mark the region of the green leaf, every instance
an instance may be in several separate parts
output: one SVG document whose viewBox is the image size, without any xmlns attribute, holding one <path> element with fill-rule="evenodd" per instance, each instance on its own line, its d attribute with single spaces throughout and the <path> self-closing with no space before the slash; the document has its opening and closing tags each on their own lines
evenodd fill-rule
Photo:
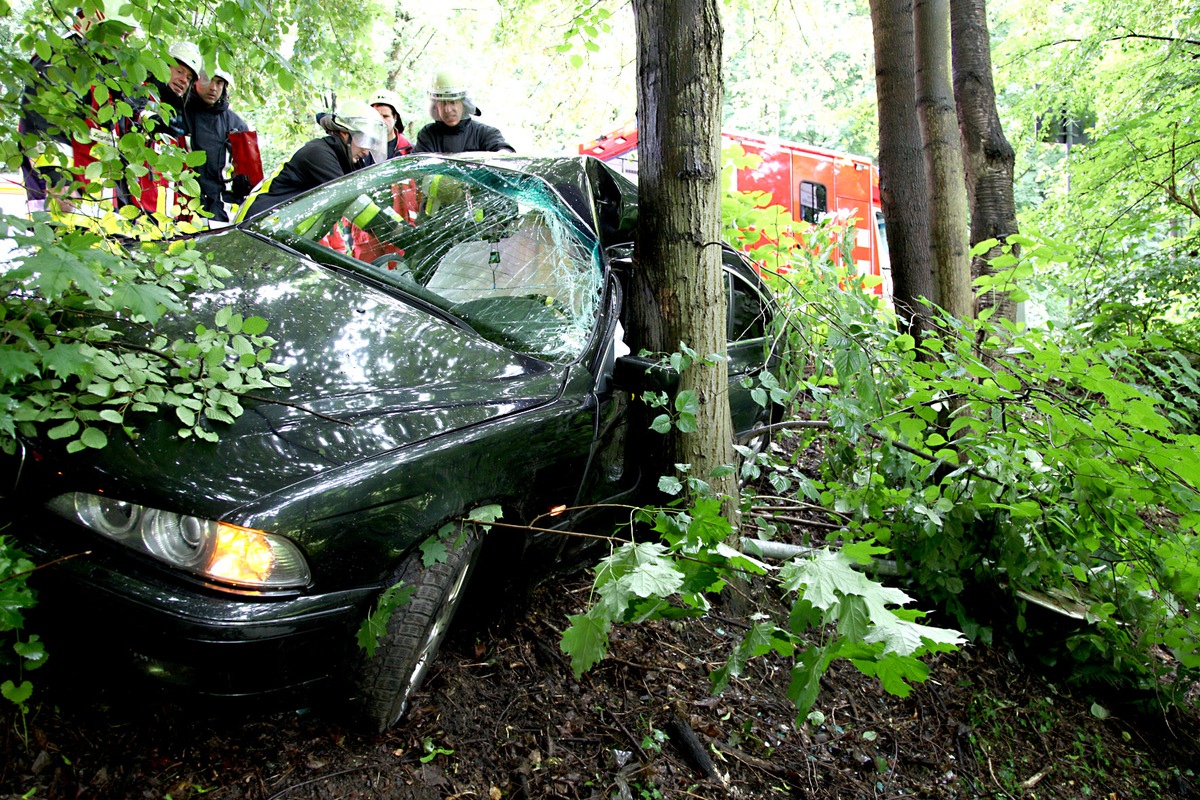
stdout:
<svg viewBox="0 0 1200 800">
<path fill-rule="evenodd" d="M 689 415 L 694 418 L 699 410 L 699 402 L 697 392 L 690 390 L 680 391 L 675 399 L 674 405 L 677 412 L 684 415 Z"/>
<path fill-rule="evenodd" d="M 429 537 L 422 542 L 420 546 L 420 550 L 422 554 L 422 563 L 428 568 L 436 563 L 443 563 L 449 558 L 449 552 L 447 546 L 446 538 L 441 535 L 437 535 Z M 450 529 L 452 533 L 454 529 L 452 525 Z"/>
<path fill-rule="evenodd" d="M 570 615 L 568 619 L 570 624 L 563 633 L 560 643 L 560 649 L 569 656 L 574 674 L 577 679 L 585 672 L 600 661 L 606 653 L 609 641 L 608 634 L 611 627 L 609 620 L 596 617 L 594 608 L 589 614 Z"/>
<path fill-rule="evenodd" d="M 899 655 L 892 653 L 880 657 L 874 664 L 874 675 L 880 682 L 883 689 L 894 696 L 907 697 L 911 691 L 910 682 L 924 682 L 929 674 L 929 668 L 921 661 L 915 657 Z M 855 661 L 856 667 L 860 664 Z"/>
<path fill-rule="evenodd" d="M 616 582 L 638 598 L 665 597 L 677 591 L 682 584 L 684 576 L 676 567 L 663 546 L 656 542 L 634 543 L 624 544 L 604 561 L 602 570 L 617 577 L 615 581 L 601 583 L 601 579 L 597 580 L 601 594 Z"/>
<path fill-rule="evenodd" d="M 264 317 L 253 316 L 246 319 L 243 323 L 242 328 L 242 332 L 247 335 L 252 336 L 260 335 L 266 331 L 269 325 L 268 321 Z"/>
<path fill-rule="evenodd" d="M 111 298 L 112 305 L 118 308 L 127 308 L 136 315 L 143 316 L 152 323 L 160 319 L 165 310 L 181 310 L 181 305 L 175 297 L 174 293 L 162 286 L 135 282 L 121 282 L 114 288 Z"/>
<path fill-rule="evenodd" d="M 23 681 L 19 686 L 14 684 L 13 680 L 5 680 L 0 686 L 0 694 L 15 705 L 21 706 L 32 696 L 33 688 L 33 684 L 27 680 Z"/>
<path fill-rule="evenodd" d="M 386 634 L 388 625 L 395 609 L 410 602 L 416 588 L 401 581 L 384 590 L 376 602 L 374 609 L 362 623 L 356 635 L 359 647 L 365 651 L 368 657 L 373 657 L 380 638 Z"/>
<path fill-rule="evenodd" d="M 870 612 L 866 602 L 861 596 L 849 595 L 841 601 L 837 618 L 837 630 L 843 637 L 856 641 L 863 641 L 868 634 L 870 623 Z"/>
<path fill-rule="evenodd" d="M 14 383 L 28 376 L 39 374 L 37 360 L 31 353 L 8 346 L 0 346 L 0 377 L 6 383 Z"/>
<path fill-rule="evenodd" d="M 489 504 L 472 509 L 467 515 L 467 519 L 475 522 L 484 523 L 491 523 L 503 518 L 503 508 L 498 504 Z"/>
<path fill-rule="evenodd" d="M 23 659 L 22 667 L 27 670 L 37 669 L 46 663 L 48 658 L 44 645 L 38 635 L 31 635 L 28 640 L 15 642 L 13 646 L 14 651 Z"/>
<path fill-rule="evenodd" d="M 86 428 L 80 436 L 80 440 L 86 447 L 94 449 L 101 449 L 105 447 L 108 442 L 106 434 L 98 428 Z"/>
<path fill-rule="evenodd" d="M 55 440 L 74 437 L 81 427 L 77 420 L 72 419 L 63 423 L 48 430 L 46 435 L 50 440 Z"/>
<path fill-rule="evenodd" d="M 670 495 L 677 495 L 681 493 L 683 489 L 683 485 L 678 478 L 671 476 L 660 476 L 657 486 L 660 492 Z"/>
<path fill-rule="evenodd" d="M 820 679 L 828 667 L 825 657 L 827 652 L 824 647 L 810 646 L 803 651 L 792 671 L 787 694 L 799 712 L 799 718 L 803 718 L 813 706 L 820 691 Z"/>
</svg>

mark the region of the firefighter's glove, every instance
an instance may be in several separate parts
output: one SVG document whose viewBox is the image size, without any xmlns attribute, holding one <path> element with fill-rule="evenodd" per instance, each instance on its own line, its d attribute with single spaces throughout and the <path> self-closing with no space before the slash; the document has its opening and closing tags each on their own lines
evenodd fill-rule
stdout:
<svg viewBox="0 0 1200 800">
<path fill-rule="evenodd" d="M 252 189 L 252 185 L 248 176 L 244 174 L 238 174 L 233 177 L 231 184 L 230 193 L 234 202 L 241 203 L 250 193 Z"/>
</svg>

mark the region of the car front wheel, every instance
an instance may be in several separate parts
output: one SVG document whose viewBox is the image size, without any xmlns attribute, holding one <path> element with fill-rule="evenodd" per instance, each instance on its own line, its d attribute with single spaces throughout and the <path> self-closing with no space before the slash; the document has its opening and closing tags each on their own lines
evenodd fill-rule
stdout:
<svg viewBox="0 0 1200 800">
<path fill-rule="evenodd" d="M 460 603 L 479 550 L 480 540 L 478 534 L 468 533 L 458 547 L 448 548 L 445 560 L 426 567 L 422 562 L 420 551 L 410 555 L 393 575 L 392 584 L 401 581 L 415 589 L 408 601 L 395 609 L 373 655 L 360 654 L 355 674 L 352 704 L 359 722 L 366 727 L 381 732 L 395 724 L 404 714 L 412 696 L 421 685 Z"/>
</svg>

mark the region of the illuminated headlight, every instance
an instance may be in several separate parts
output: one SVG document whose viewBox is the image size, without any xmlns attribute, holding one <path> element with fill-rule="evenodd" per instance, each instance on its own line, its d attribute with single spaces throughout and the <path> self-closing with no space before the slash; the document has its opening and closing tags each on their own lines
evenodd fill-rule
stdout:
<svg viewBox="0 0 1200 800">
<path fill-rule="evenodd" d="M 47 506 L 65 517 L 124 545 L 151 555 L 171 565 L 205 577 L 241 586 L 260 588 L 279 588 L 303 586 L 308 583 L 310 575 L 307 563 L 296 546 L 286 539 L 253 529 L 165 511 L 87 493 L 70 493 L 56 496 Z"/>
</svg>

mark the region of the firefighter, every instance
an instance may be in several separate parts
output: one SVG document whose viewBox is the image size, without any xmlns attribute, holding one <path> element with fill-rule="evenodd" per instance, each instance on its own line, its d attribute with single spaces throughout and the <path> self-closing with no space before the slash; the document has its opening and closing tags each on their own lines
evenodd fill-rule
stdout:
<svg viewBox="0 0 1200 800">
<path fill-rule="evenodd" d="M 87 38 L 95 26 L 106 24 L 112 27 L 115 36 L 124 39 L 134 31 L 135 23 L 127 16 L 105 13 L 104 5 L 90 12 L 78 11 L 72 22 L 72 30 L 63 40 L 60 51 L 47 60 L 35 53 L 30 60 L 36 79 L 24 87 L 20 102 L 19 134 L 36 134 L 39 140 L 35 154 L 23 157 L 22 170 L 27 198 L 27 207 L 30 213 L 49 210 L 47 199 L 55 201 L 52 205 L 60 211 L 74 206 L 68 194 L 74 179 L 68 167 L 85 167 L 90 161 L 91 144 L 83 141 L 76 141 L 63 116 L 63 107 L 48 100 L 43 94 L 53 94 L 49 89 L 51 67 L 65 67 L 73 58 L 66 53 L 69 48 L 89 49 Z M 99 126 L 85 108 L 90 105 L 96 108 L 90 88 L 74 105 L 74 115 L 86 125 L 89 134 Z M 73 89 L 62 89 L 64 95 L 73 94 Z M 53 119 L 47 119 L 43 112 L 50 114 Z"/>
<path fill-rule="evenodd" d="M 406 155 L 412 151 L 413 145 L 403 134 L 404 124 L 399 112 L 400 103 L 399 96 L 394 92 L 386 89 L 378 92 L 370 101 L 370 105 L 380 114 L 388 128 L 387 158 L 392 158 L 399 155 Z"/>
<path fill-rule="evenodd" d="M 184 110 L 185 129 L 191 137 L 192 151 L 204 151 L 207 160 L 197 168 L 197 178 L 201 191 L 200 203 L 204 211 L 211 215 L 211 221 L 221 223 L 230 221 L 225 206 L 226 201 L 239 202 L 245 198 L 251 188 L 244 172 L 239 172 L 240 180 L 235 180 L 233 191 L 226 189 L 225 172 L 231 150 L 231 134 L 249 130 L 249 126 L 244 119 L 230 108 L 229 94 L 234 85 L 233 76 L 225 69 L 217 66 L 210 77 L 202 71 Z"/>
<path fill-rule="evenodd" d="M 174 136 L 184 136 L 185 128 L 182 117 L 190 92 L 203 66 L 203 59 L 197 46 L 193 42 L 181 41 L 173 44 L 167 49 L 171 61 L 169 78 L 164 82 L 152 76 L 148 81 L 155 90 L 156 99 L 166 108 L 160 108 L 169 133 Z"/>
<path fill-rule="evenodd" d="M 502 151 L 515 152 L 514 148 L 506 141 L 498 129 L 473 120 L 481 111 L 470 98 L 465 83 L 449 71 L 438 71 L 433 77 L 428 91 L 430 99 L 430 115 L 434 121 L 423 127 L 418 135 L 414 153 L 457 153 L 471 151 Z"/>
<path fill-rule="evenodd" d="M 308 190 L 360 168 L 371 159 L 382 162 L 386 153 L 386 126 L 378 113 L 362 100 L 349 100 L 329 113 L 318 115 L 318 122 L 329 135 L 312 140 L 303 146 L 246 201 L 238 215 L 239 220 L 274 207 Z"/>
</svg>

